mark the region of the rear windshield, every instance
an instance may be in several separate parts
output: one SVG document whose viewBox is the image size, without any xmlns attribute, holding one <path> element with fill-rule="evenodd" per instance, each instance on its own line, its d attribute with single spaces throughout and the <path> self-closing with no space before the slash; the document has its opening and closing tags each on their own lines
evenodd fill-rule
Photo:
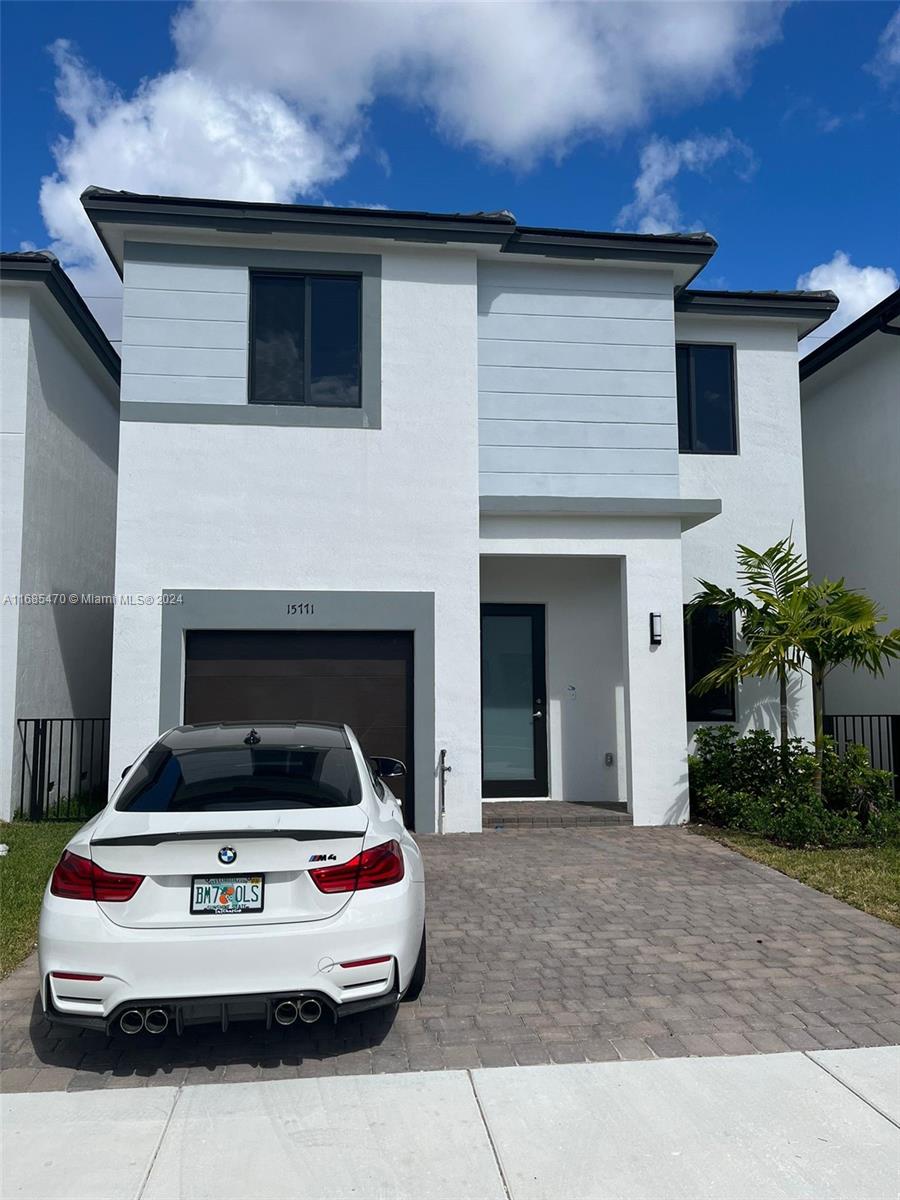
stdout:
<svg viewBox="0 0 900 1200">
<path fill-rule="evenodd" d="M 361 799 L 360 779 L 352 752 L 348 747 L 282 746 L 277 745 L 197 748 L 175 751 L 162 744 L 152 748 L 124 787 L 115 807 L 120 810 L 151 812 L 187 812 L 341 807 L 358 804 Z"/>
</svg>

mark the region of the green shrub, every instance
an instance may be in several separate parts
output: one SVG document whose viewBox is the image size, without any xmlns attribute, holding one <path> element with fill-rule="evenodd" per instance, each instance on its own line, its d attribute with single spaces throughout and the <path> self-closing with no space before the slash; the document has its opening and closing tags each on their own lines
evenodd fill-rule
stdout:
<svg viewBox="0 0 900 1200">
<path fill-rule="evenodd" d="M 866 748 L 850 745 L 842 758 L 831 740 L 827 738 L 823 763 L 823 794 L 820 799 L 813 785 L 815 759 L 811 750 L 799 739 L 792 739 L 783 753 L 769 732 L 756 729 L 741 738 L 731 726 L 703 727 L 696 732 L 695 752 L 690 759 L 691 819 L 760 834 L 789 846 L 850 846 L 892 841 L 900 836 L 900 810 L 894 797 L 892 775 L 872 768 Z"/>
<path fill-rule="evenodd" d="M 888 811 L 895 807 L 891 772 L 874 769 L 871 765 L 869 753 L 865 747 L 852 743 L 847 746 L 843 756 L 839 755 L 832 740 L 826 739 L 823 761 L 823 791 L 828 807 L 837 812 L 856 813 L 864 824 L 879 812 Z"/>
</svg>

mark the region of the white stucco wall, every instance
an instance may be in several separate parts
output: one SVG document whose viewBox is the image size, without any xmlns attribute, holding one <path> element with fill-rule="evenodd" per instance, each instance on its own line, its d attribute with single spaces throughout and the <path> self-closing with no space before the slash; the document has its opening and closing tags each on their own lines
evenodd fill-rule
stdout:
<svg viewBox="0 0 900 1200">
<path fill-rule="evenodd" d="M 2 386 L 0 390 L 0 521 L 0 817 L 7 817 L 10 813 L 16 738 L 16 666 L 20 608 L 10 599 L 20 594 L 25 451 L 29 341 L 28 317 L 29 301 L 25 290 L 5 287 L 0 295 L 0 364 L 2 368 Z"/>
<path fill-rule="evenodd" d="M 802 454 L 796 328 L 787 322 L 676 314 L 676 341 L 734 344 L 736 356 L 738 455 L 679 455 L 680 496 L 722 499 L 722 514 L 684 533 L 682 546 L 683 590 L 685 602 L 699 590 L 698 577 L 725 586 L 737 587 L 736 547 L 740 543 L 763 551 L 792 531 L 798 550 L 806 551 Z M 773 682 L 749 680 L 738 690 L 736 723 L 741 731 L 758 726 L 778 731 L 778 686 Z M 811 693 L 805 676 L 790 691 L 792 734 L 812 737 Z"/>
<path fill-rule="evenodd" d="M 802 383 L 804 462 L 809 561 L 816 576 L 845 577 L 849 585 L 866 590 L 887 612 L 886 628 L 900 627 L 900 337 L 875 332 Z M 881 679 L 839 667 L 826 683 L 826 709 L 833 714 L 900 714 L 900 667 L 893 665 Z"/>
<path fill-rule="evenodd" d="M 435 597 L 435 728 L 437 747 L 446 746 L 453 770 L 448 783 L 446 830 L 480 829 L 479 651 L 476 318 L 475 256 L 462 250 L 382 249 L 382 429 L 346 429 L 127 422 L 122 423 L 116 590 L 152 593 L 161 589 L 268 589 L 433 592 Z M 159 733 L 161 612 L 155 608 L 120 608 L 116 610 L 112 719 L 112 775 Z M 127 343 L 122 367 L 129 368 Z M 286 619 L 285 628 L 303 628 Z"/>
<path fill-rule="evenodd" d="M 622 611 L 627 615 L 621 627 L 624 672 L 624 719 L 627 767 L 625 780 L 619 773 L 620 797 L 625 791 L 635 825 L 676 823 L 688 819 L 686 724 L 683 654 L 681 542 L 679 521 L 669 518 L 485 517 L 481 520 L 481 552 L 483 556 L 538 556 L 538 569 L 560 557 L 617 559 Z M 649 613 L 662 614 L 663 641 L 659 647 L 649 646 Z"/>
<path fill-rule="evenodd" d="M 619 559 L 605 558 L 494 557 L 481 559 L 481 599 L 483 603 L 532 603 L 545 605 L 550 799 L 571 801 L 624 801 L 627 793 L 623 645 Z M 604 765 L 605 753 L 613 754 L 613 764 Z"/>
<path fill-rule="evenodd" d="M 3 594 L 110 593 L 113 587 L 118 426 L 116 386 L 42 284 L 5 287 L 3 328 L 4 458 Z M 109 711 L 112 623 L 111 608 L 78 604 L 3 606 L 3 747 L 2 812 L 8 812 L 15 781 L 17 717 L 104 717 Z"/>
</svg>

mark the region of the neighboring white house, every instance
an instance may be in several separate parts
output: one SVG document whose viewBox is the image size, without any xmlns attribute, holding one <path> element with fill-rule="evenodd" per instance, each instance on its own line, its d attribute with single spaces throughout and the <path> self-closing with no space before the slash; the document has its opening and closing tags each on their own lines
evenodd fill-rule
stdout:
<svg viewBox="0 0 900 1200">
<path fill-rule="evenodd" d="M 407 759 L 406 814 L 420 832 L 436 828 L 442 749 L 447 755 L 445 830 L 479 830 L 483 797 L 626 801 L 636 824 L 675 822 L 687 817 L 687 724 L 683 607 L 698 575 L 730 581 L 737 540 L 763 546 L 804 527 L 796 341 L 834 311 L 832 294 L 696 292 L 687 287 L 717 249 L 709 235 L 633 235 L 524 227 L 508 213 L 448 215 L 143 196 L 91 188 L 84 207 L 125 282 L 116 591 L 163 596 L 160 606 L 118 606 L 115 615 L 111 747 L 112 778 L 163 729 L 186 720 L 347 719 L 369 750 Z M 733 709 L 729 695 L 691 704 L 693 718 L 775 723 L 771 692 L 747 688 Z M 697 672 L 720 647 L 723 631 L 698 625 L 690 636 L 690 668 Z M 796 699 L 798 729 L 809 729 L 803 696 Z"/>
<path fill-rule="evenodd" d="M 2 566 L 0 570 L 0 818 L 18 809 L 23 796 L 28 811 L 32 753 L 44 764 L 41 780 L 44 796 L 53 801 L 82 791 L 101 778 L 109 704 L 112 643 L 112 607 L 81 599 L 113 593 L 118 435 L 119 359 L 81 297 L 51 254 L 10 253 L 0 256 L 0 347 L 2 351 L 2 438 L 0 444 L 2 487 Z M 38 728 L 22 721 L 51 718 L 54 725 Z M 95 723 L 74 727 L 59 719 L 90 719 Z"/>
<path fill-rule="evenodd" d="M 887 628 L 900 627 L 900 289 L 811 352 L 800 364 L 809 562 L 814 575 L 846 579 L 848 583 L 869 593 L 887 613 Z M 894 738 L 900 745 L 900 666 L 893 665 L 882 678 L 840 667 L 826 680 L 825 711 L 835 717 L 894 717 Z M 846 732 L 870 743 L 877 763 L 889 765 L 866 722 L 847 723 Z M 888 722 L 882 721 L 881 740 L 886 742 Z"/>
</svg>

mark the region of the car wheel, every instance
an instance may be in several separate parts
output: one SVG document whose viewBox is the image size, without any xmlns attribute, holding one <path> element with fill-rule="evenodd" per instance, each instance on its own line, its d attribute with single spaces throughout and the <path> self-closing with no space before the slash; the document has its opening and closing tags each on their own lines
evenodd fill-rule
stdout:
<svg viewBox="0 0 900 1200">
<path fill-rule="evenodd" d="M 425 983 L 427 968 L 426 933 L 424 926 L 419 952 L 409 985 L 403 997 L 403 1002 L 410 1002 L 416 1000 L 419 996 Z"/>
</svg>

